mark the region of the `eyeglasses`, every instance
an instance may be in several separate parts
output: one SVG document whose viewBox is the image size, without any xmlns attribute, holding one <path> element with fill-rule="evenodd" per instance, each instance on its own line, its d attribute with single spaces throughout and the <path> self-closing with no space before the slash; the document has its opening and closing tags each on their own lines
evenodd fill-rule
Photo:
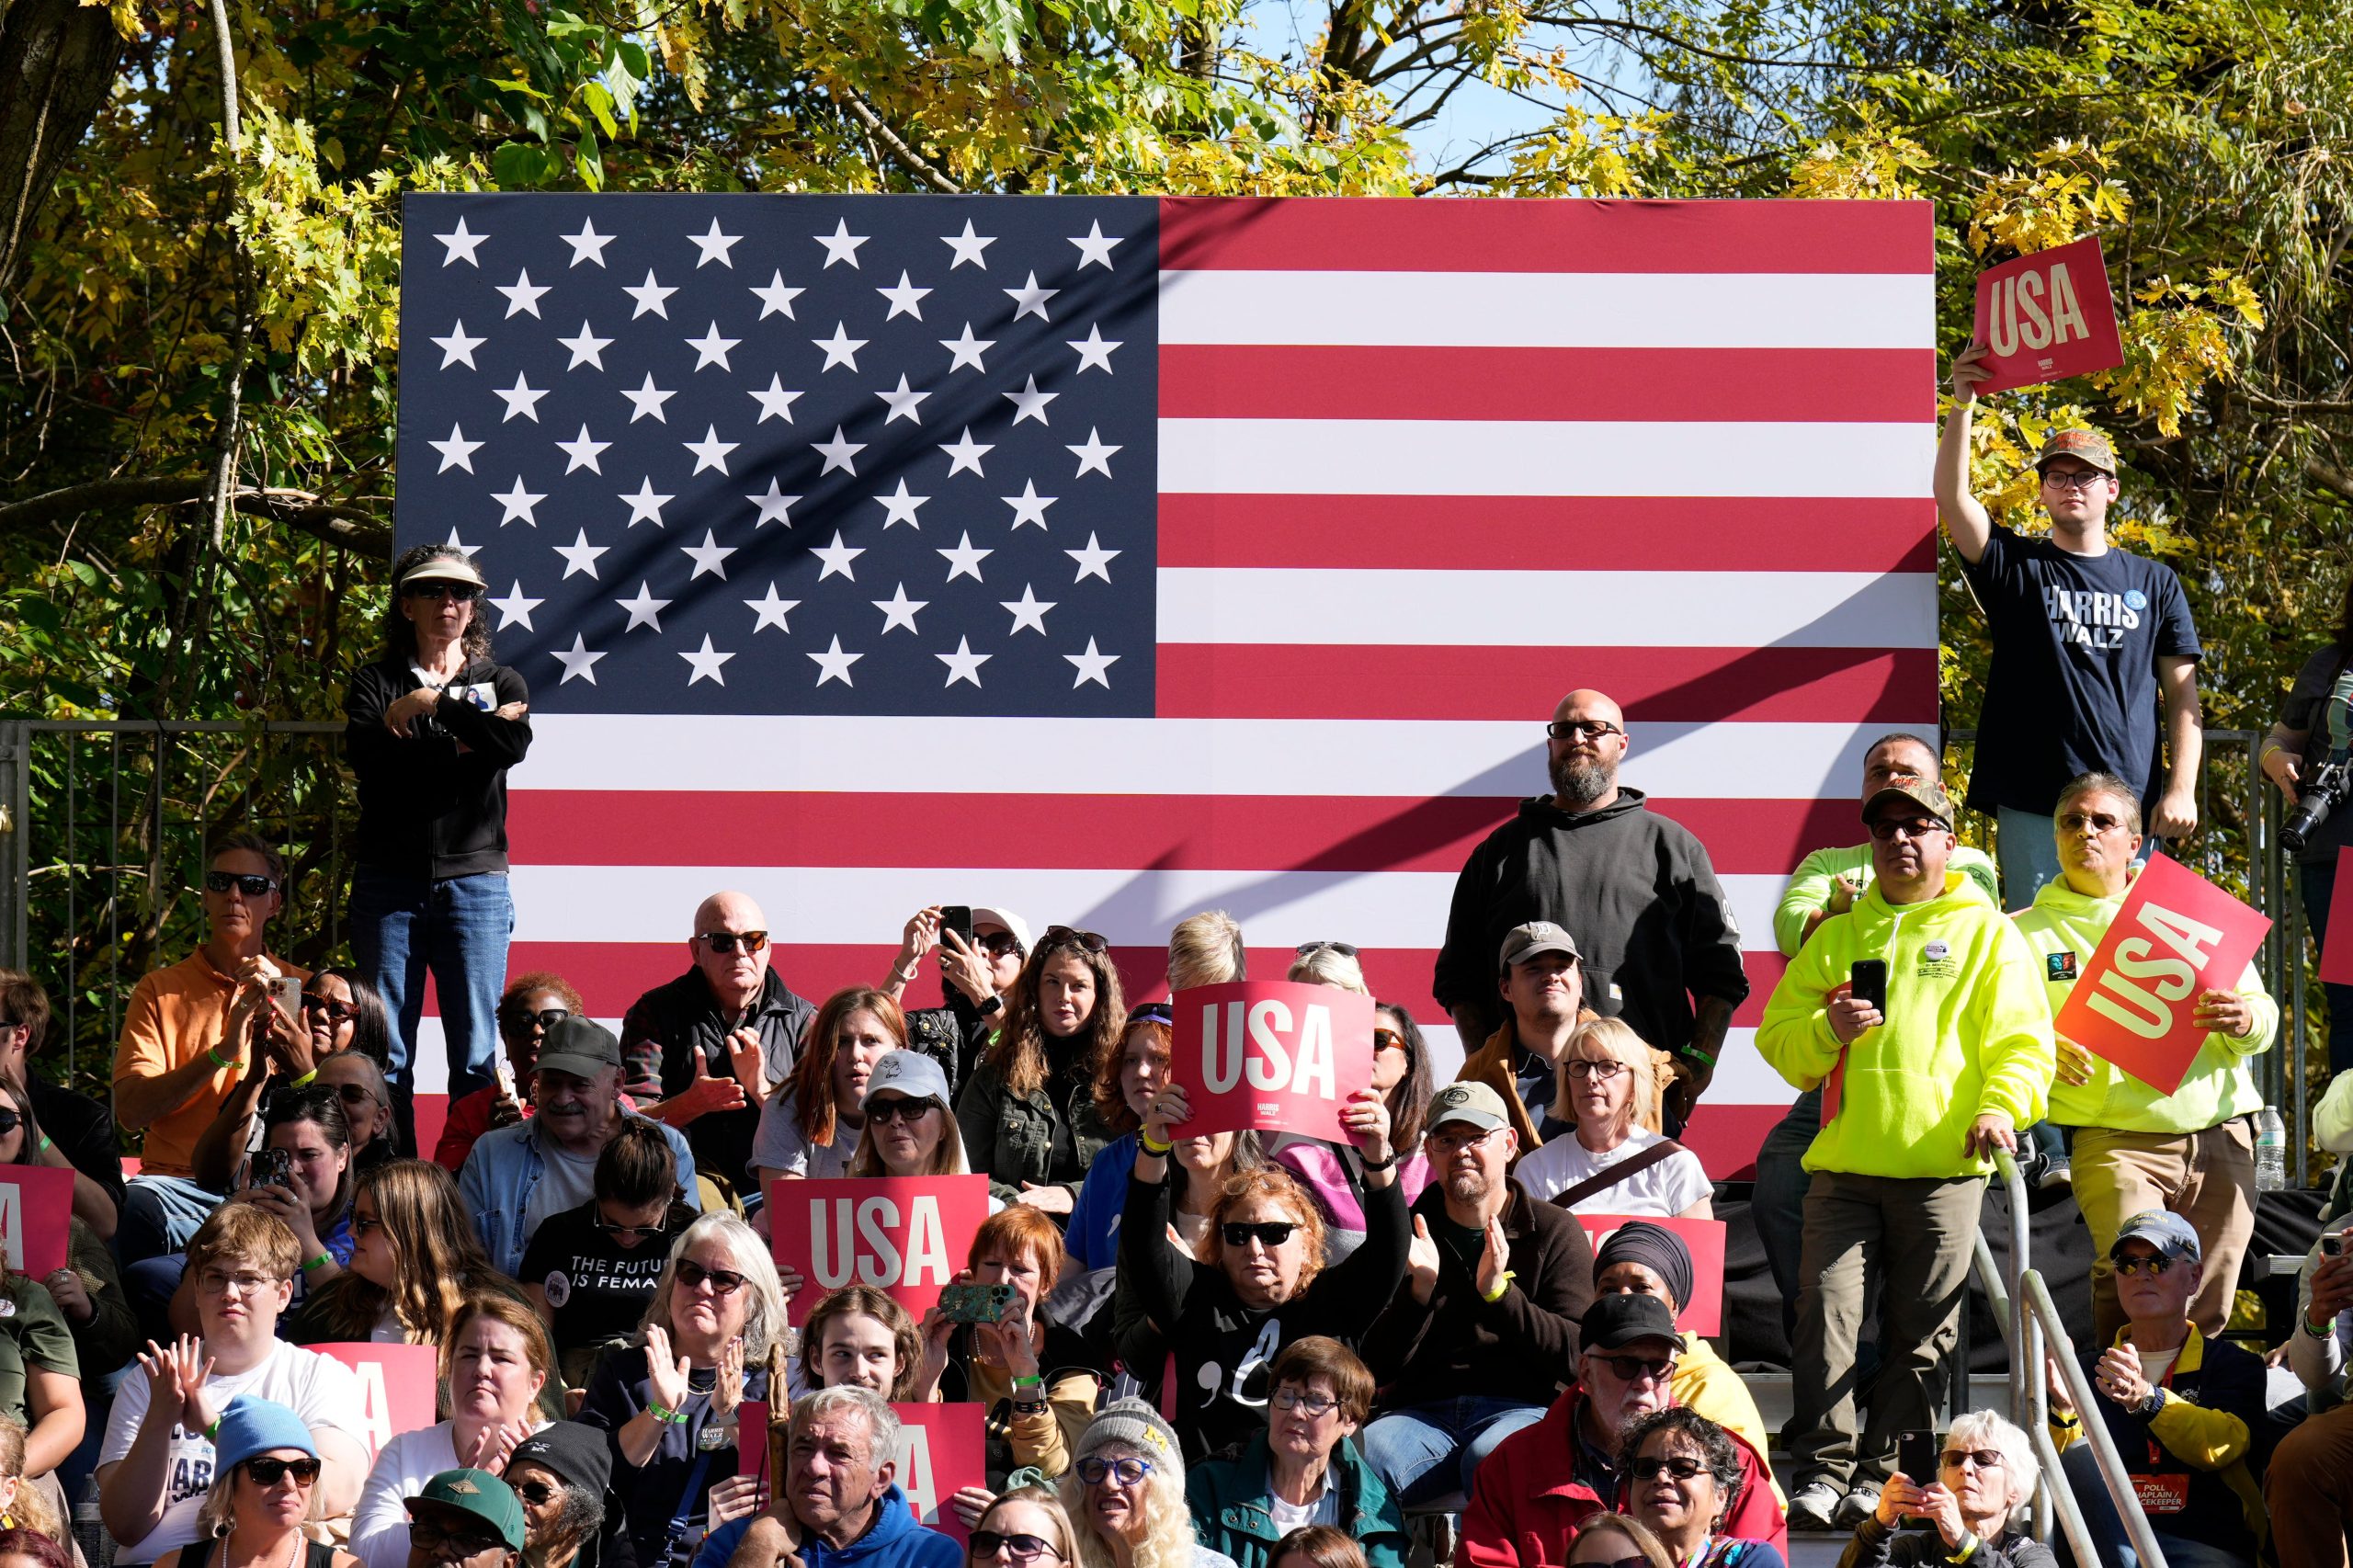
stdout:
<svg viewBox="0 0 2353 1568">
<path fill-rule="evenodd" d="M 559 1494 L 559 1488 L 544 1481 L 531 1480 L 519 1482 L 510 1482 L 510 1486 L 521 1499 L 535 1506 L 545 1506 Z"/>
<path fill-rule="evenodd" d="M 1313 1418 L 1320 1419 L 1338 1408 L 1338 1402 L 1332 1396 L 1305 1392 L 1289 1386 L 1276 1391 L 1271 1397 L 1271 1403 L 1279 1409 L 1302 1412 Z"/>
<path fill-rule="evenodd" d="M 1091 1456 L 1079 1460 L 1074 1468 L 1084 1484 L 1099 1487 L 1108 1478 L 1115 1478 L 1120 1485 L 1131 1487 L 1141 1483 L 1153 1469 L 1152 1461 L 1139 1457 L 1126 1457 L 1111 1460 Z"/>
<path fill-rule="evenodd" d="M 1019 954 L 1021 950 L 1019 940 L 1009 931 L 1000 930 L 974 937 L 973 945 L 992 957 L 1000 957 Z"/>
<path fill-rule="evenodd" d="M 1546 733 L 1552 741 L 1563 741 L 1579 737 L 1597 741 L 1608 735 L 1626 733 L 1621 728 L 1605 722 L 1594 720 L 1581 721 L 1553 721 L 1546 725 Z"/>
<path fill-rule="evenodd" d="M 1474 1132 L 1469 1131 L 1443 1131 L 1427 1133 L 1424 1141 L 1433 1151 L 1443 1154 L 1456 1152 L 1481 1144 L 1501 1129 L 1488 1129 Z"/>
<path fill-rule="evenodd" d="M 706 945 L 712 952 L 722 955 L 733 954 L 740 941 L 745 954 L 758 954 L 768 944 L 769 935 L 766 930 L 737 932 L 720 930 L 699 934 L 697 939 Z"/>
<path fill-rule="evenodd" d="M 413 598 L 446 598 L 458 603 L 472 603 L 478 597 L 482 590 L 473 585 L 438 580 L 414 582 L 404 585 L 401 590 L 404 597 Z"/>
<path fill-rule="evenodd" d="M 1943 1468 L 1957 1470 L 1962 1468 L 1964 1462 L 1972 1464 L 1978 1470 L 1991 1470 L 2004 1468 L 2003 1456 L 1995 1449 L 1946 1449 L 1940 1457 Z"/>
<path fill-rule="evenodd" d="M 1919 817 L 1897 819 L 1875 818 L 1868 825 L 1872 837 L 1880 842 L 1888 842 L 1901 836 L 1913 839 L 1922 838 L 1934 832 L 1949 831 L 1946 824 L 1932 818 Z"/>
<path fill-rule="evenodd" d="M 2074 812 L 2059 816 L 2058 823 L 2059 828 L 2069 833 L 2082 833 L 2087 828 L 2096 834 L 2104 835 L 2126 825 L 2123 818 L 2106 813 Z"/>
<path fill-rule="evenodd" d="M 1617 1061 L 1592 1061 L 1581 1059 L 1572 1059 L 1564 1064 L 1567 1074 L 1573 1078 L 1589 1078 L 1608 1081 L 1627 1071 L 1626 1063 Z"/>
<path fill-rule="evenodd" d="M 260 898 L 276 890 L 279 883 L 266 875 L 242 874 L 208 870 L 203 879 L 204 891 L 218 894 L 225 894 L 233 889 L 248 898 Z"/>
<path fill-rule="evenodd" d="M 1284 1221 L 1249 1222 L 1227 1221 L 1221 1225 L 1222 1239 L 1225 1245 L 1238 1249 L 1245 1247 L 1254 1239 L 1270 1249 L 1280 1246 L 1289 1240 L 1298 1226 L 1293 1222 Z"/>
<path fill-rule="evenodd" d="M 376 1096 L 373 1091 L 363 1084 L 343 1084 L 335 1086 L 338 1097 L 345 1105 L 355 1106 L 376 1103 Z"/>
<path fill-rule="evenodd" d="M 358 1017 L 358 1007 L 353 1003 L 306 992 L 302 995 L 301 1005 L 305 1013 L 322 1014 L 331 1022 L 339 1023 Z"/>
<path fill-rule="evenodd" d="M 620 1223 L 609 1221 L 599 1201 L 592 1210 L 591 1221 L 592 1228 L 606 1234 L 644 1236 L 665 1233 L 671 1228 L 671 1213 L 666 1210 L 662 1221 L 651 1225 Z M 680 1267 L 681 1279 L 685 1278 L 684 1271 L 688 1265 L 682 1263 Z"/>
<path fill-rule="evenodd" d="M 314 1457 L 290 1460 L 269 1458 L 256 1458 L 245 1461 L 246 1471 L 255 1483 L 265 1488 L 273 1487 L 290 1472 L 298 1485 L 307 1488 L 316 1482 L 321 1471 L 321 1461 Z"/>
<path fill-rule="evenodd" d="M 508 1021 L 509 1027 L 518 1030 L 534 1024 L 544 1032 L 573 1015 L 568 1008 L 548 1008 L 536 1013 L 519 1012 L 509 1015 Z"/>
<path fill-rule="evenodd" d="M 13 1108 L 0 1108 L 0 1136 L 14 1132 L 23 1124 L 24 1118 L 20 1111 Z"/>
<path fill-rule="evenodd" d="M 1002 1554 L 1016 1562 L 1027 1562 L 1050 1555 L 1058 1561 L 1063 1560 L 1045 1539 L 1024 1533 L 1008 1534 L 987 1530 L 974 1530 L 969 1537 L 971 1557 L 977 1561 L 992 1560 Z"/>
<path fill-rule="evenodd" d="M 384 1228 L 386 1222 L 379 1216 L 371 1213 L 364 1214 L 354 1210 L 351 1219 L 351 1230 L 355 1236 L 364 1235 Z"/>
<path fill-rule="evenodd" d="M 1617 1379 L 1629 1383 L 1644 1379 L 1654 1381 L 1665 1381 L 1675 1370 L 1676 1361 L 1671 1358 L 1655 1359 L 1627 1356 L 1602 1356 L 1596 1358 L 1606 1365 Z"/>
<path fill-rule="evenodd" d="M 1040 950 L 1043 950 L 1060 946 L 1074 946 L 1090 954 L 1100 956 L 1108 951 L 1108 940 L 1098 934 L 1057 925 L 1049 927 L 1040 941 Z"/>
<path fill-rule="evenodd" d="M 937 1106 L 937 1102 L 928 1098 L 912 1098 L 895 1096 L 888 1098 L 870 1098 L 865 1103 L 864 1115 L 870 1123 L 880 1126 L 898 1121 L 912 1123 L 918 1121 Z"/>
<path fill-rule="evenodd" d="M 1407 1050 L 1406 1042 L 1399 1031 L 1377 1027 L 1372 1033 L 1373 1047 L 1376 1053 L 1384 1051 L 1393 1050 L 1403 1051 Z"/>
<path fill-rule="evenodd" d="M 1314 940 L 1299 944 L 1295 949 L 1295 955 L 1303 958 L 1316 951 L 1327 949 L 1353 959 L 1359 955 L 1359 949 L 1352 945 L 1335 941 Z"/>
<path fill-rule="evenodd" d="M 241 1294 L 253 1294 L 280 1282 L 256 1273 L 245 1272 L 233 1273 L 208 1267 L 199 1274 L 197 1282 L 199 1290 L 213 1295 L 225 1295 L 233 1290 Z"/>
<path fill-rule="evenodd" d="M 721 1269 L 709 1269 L 690 1260 L 681 1259 L 676 1267 L 677 1283 L 690 1289 L 708 1285 L 713 1294 L 723 1297 L 733 1293 L 746 1283 L 746 1278 L 740 1273 Z"/>
<path fill-rule="evenodd" d="M 2119 1277 L 2130 1277 L 2145 1272 L 2153 1278 L 2162 1277 L 2170 1267 L 2173 1260 L 2161 1253 L 2148 1256 L 2114 1259 L 2114 1270 Z"/>
<path fill-rule="evenodd" d="M 412 1516 L 408 1536 L 412 1544 L 437 1557 L 443 1557 L 451 1548 L 460 1558 L 471 1557 L 494 1550 L 504 1550 L 504 1541 L 474 1530 L 451 1530 L 424 1518 Z"/>
<path fill-rule="evenodd" d="M 1635 1460 L 1631 1467 L 1633 1477 L 1639 1481 L 1652 1481 L 1665 1473 L 1679 1481 L 1690 1480 L 1709 1471 L 1704 1461 L 1688 1455 L 1677 1455 L 1667 1458 L 1643 1458 Z"/>
<path fill-rule="evenodd" d="M 2081 472 L 2045 472 L 2041 477 L 2042 483 L 2046 486 L 2063 490 L 2080 492 L 2087 491 L 2110 477 L 2103 473 L 2095 471 Z"/>
</svg>

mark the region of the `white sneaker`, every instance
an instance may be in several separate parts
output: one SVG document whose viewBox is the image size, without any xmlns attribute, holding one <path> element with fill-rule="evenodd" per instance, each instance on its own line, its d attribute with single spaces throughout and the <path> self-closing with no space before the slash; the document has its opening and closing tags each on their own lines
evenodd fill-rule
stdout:
<svg viewBox="0 0 2353 1568">
<path fill-rule="evenodd" d="M 1864 1519 L 1875 1514 L 1879 1504 L 1879 1488 L 1868 1483 L 1859 1483 L 1838 1504 L 1833 1515 L 1834 1528 L 1844 1530 L 1852 1529 L 1859 1526 Z"/>
<path fill-rule="evenodd" d="M 1786 1524 L 1789 1530 L 1829 1532 L 1836 1528 L 1835 1516 L 1844 1499 L 1839 1488 L 1827 1479 L 1818 1479 L 1809 1483 L 1790 1496 L 1786 1513 Z"/>
</svg>

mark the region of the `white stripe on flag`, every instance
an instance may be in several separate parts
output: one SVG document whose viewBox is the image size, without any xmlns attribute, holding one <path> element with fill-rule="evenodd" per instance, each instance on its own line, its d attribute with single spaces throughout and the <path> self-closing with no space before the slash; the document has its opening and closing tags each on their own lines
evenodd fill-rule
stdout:
<svg viewBox="0 0 2353 1568">
<path fill-rule="evenodd" d="M 1159 489 L 1165 494 L 1639 496 L 1802 496 L 1915 499 L 1922 494 L 1930 473 L 1938 432 L 1930 423 L 1583 421 L 1165 418 L 1159 421 Z"/>
<path fill-rule="evenodd" d="M 1384 797 L 1521 797 L 1544 791 L 1547 774 L 1541 727 L 1536 718 L 1508 721 L 1112 719 L 801 716 L 771 723 L 721 715 L 536 715 L 530 761 L 512 773 L 509 790 L 900 792 L 922 786 L 904 762 L 911 756 L 987 759 L 956 773 L 954 788 L 967 793 Z M 1891 729 L 1934 725 L 1934 711 L 1870 723 L 1631 722 L 1623 781 L 1664 800 L 1851 800 L 1864 749 Z"/>
<path fill-rule="evenodd" d="M 1936 318 L 1932 274 L 1657 274 L 1182 270 L 1161 273 L 1160 335 L 1168 344 L 1360 345 L 1519 347 L 1931 348 Z"/>
<path fill-rule="evenodd" d="M 1158 574 L 1158 639 L 1162 642 L 1540 647 L 1557 644 L 1565 634 L 1586 647 L 1697 646 L 1732 648 L 1935 646 L 1936 577 L 1928 573 L 1832 573 L 1445 571 L 1163 567 Z M 1660 606 L 1674 606 L 1672 621 L 1662 620 Z"/>
</svg>

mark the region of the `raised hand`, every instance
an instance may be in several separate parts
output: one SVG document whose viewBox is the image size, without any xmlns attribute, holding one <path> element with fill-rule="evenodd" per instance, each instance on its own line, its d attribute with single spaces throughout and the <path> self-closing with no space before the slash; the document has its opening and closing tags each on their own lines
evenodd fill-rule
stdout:
<svg viewBox="0 0 2353 1568">
<path fill-rule="evenodd" d="M 648 1370 L 648 1391 L 651 1397 L 670 1412 L 681 1411 L 690 1393 L 691 1356 L 673 1356 L 671 1341 L 667 1330 L 659 1325 L 651 1325 L 645 1331 L 645 1347 Z"/>
<path fill-rule="evenodd" d="M 1409 1243 L 1407 1263 L 1413 1295 L 1417 1302 L 1426 1305 L 1433 1299 L 1441 1262 L 1438 1245 L 1430 1234 L 1426 1219 L 1418 1214 L 1414 1218 L 1414 1234 Z"/>
<path fill-rule="evenodd" d="M 1495 1297 L 1503 1286 L 1505 1275 L 1508 1269 L 1507 1242 L 1498 1215 L 1487 1221 L 1484 1244 L 1475 1276 L 1476 1284 L 1483 1299 Z"/>
<path fill-rule="evenodd" d="M 1339 1111 L 1340 1125 L 1366 1160 L 1378 1165 L 1390 1157 L 1390 1114 L 1381 1096 L 1368 1087 L 1352 1094 Z"/>
<path fill-rule="evenodd" d="M 742 1108 L 746 1103 L 746 1096 L 739 1082 L 733 1077 L 715 1078 L 710 1075 L 703 1054 L 698 1050 L 693 1052 L 692 1077 L 687 1088 L 669 1101 L 674 1106 L 684 1106 L 686 1114 L 684 1119 L 690 1120 L 707 1113 Z"/>
<path fill-rule="evenodd" d="M 711 1408 L 715 1413 L 723 1415 L 735 1409 L 743 1401 L 745 1375 L 745 1341 L 739 1334 L 731 1338 L 723 1348 L 717 1363 L 718 1374 L 711 1399 Z"/>
<path fill-rule="evenodd" d="M 533 1429 L 529 1418 L 519 1417 L 510 1421 L 491 1424 L 483 1427 L 457 1456 L 461 1468 L 480 1469 L 500 1475 L 515 1449 Z"/>
<path fill-rule="evenodd" d="M 1986 344 L 1972 341 L 1953 361 L 1950 371 L 1950 380 L 1953 400 L 1957 405 L 1966 406 L 1977 400 L 1977 384 L 1992 379 L 1993 372 L 1983 363 L 1990 351 Z"/>
<path fill-rule="evenodd" d="M 755 1104 L 764 1100 L 767 1094 L 767 1085 L 764 1047 L 756 1031 L 747 1027 L 731 1031 L 726 1040 L 732 1074 L 742 1092 Z"/>
</svg>

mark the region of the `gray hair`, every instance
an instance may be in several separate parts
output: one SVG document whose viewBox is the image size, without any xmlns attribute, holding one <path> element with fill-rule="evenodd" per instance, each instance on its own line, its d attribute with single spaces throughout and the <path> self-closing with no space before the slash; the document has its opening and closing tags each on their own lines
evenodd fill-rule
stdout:
<svg viewBox="0 0 2353 1568">
<path fill-rule="evenodd" d="M 807 1422 L 846 1406 L 857 1409 L 864 1415 L 870 1426 L 870 1467 L 877 1469 L 895 1461 L 900 1449 L 901 1422 L 887 1401 L 873 1391 L 858 1385 L 841 1384 L 830 1386 L 803 1395 L 792 1405 L 790 1422 L 795 1431 Z"/>
<path fill-rule="evenodd" d="M 2053 809 L 2053 819 L 2064 813 L 2070 805 L 2087 796 L 2101 794 L 2113 796 L 2123 808 L 2120 813 L 2130 832 L 2138 836 L 2143 831 L 2141 802 L 2136 792 L 2122 778 L 2112 773 L 2095 770 L 2073 778 L 2062 788 Z"/>
<path fill-rule="evenodd" d="M 786 1311 L 779 1279 L 768 1249 L 745 1221 L 728 1211 L 706 1212 L 690 1223 L 673 1244 L 656 1291 L 639 1326 L 640 1344 L 646 1327 L 659 1325 L 668 1331 L 678 1262 L 693 1245 L 708 1238 L 717 1238 L 726 1249 L 734 1270 L 745 1277 L 745 1290 L 749 1292 L 743 1332 L 745 1368 L 766 1366 L 773 1339 L 786 1324 Z"/>
<path fill-rule="evenodd" d="M 1956 1417 L 1947 1437 L 1949 1446 L 1993 1449 L 2002 1455 L 2004 1470 L 2011 1483 L 2008 1507 L 2014 1514 L 2032 1502 L 2040 1479 L 2039 1464 L 2028 1433 L 1993 1411 L 1972 1411 Z"/>
</svg>

